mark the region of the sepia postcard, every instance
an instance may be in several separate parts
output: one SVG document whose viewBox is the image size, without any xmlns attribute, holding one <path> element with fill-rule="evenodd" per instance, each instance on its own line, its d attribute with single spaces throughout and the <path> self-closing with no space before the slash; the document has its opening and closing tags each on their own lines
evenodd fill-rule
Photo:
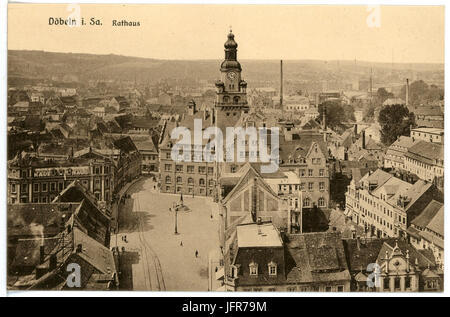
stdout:
<svg viewBox="0 0 450 317">
<path fill-rule="evenodd" d="M 277 292 L 311 293 L 420 292 L 444 292 L 444 6 L 220 4 L 70 4 L 8 3 L 7 8 L 7 138 L 6 286 L 7 292 L 28 291 Z M 188 302 L 182 311 L 243 310 L 243 306 L 230 303 L 225 307 L 201 306 Z M 265 311 L 266 302 L 249 303 L 246 311 Z"/>
</svg>

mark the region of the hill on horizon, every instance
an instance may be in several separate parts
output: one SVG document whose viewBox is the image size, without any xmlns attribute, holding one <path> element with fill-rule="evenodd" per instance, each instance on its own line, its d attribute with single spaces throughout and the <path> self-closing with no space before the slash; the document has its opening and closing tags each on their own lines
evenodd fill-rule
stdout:
<svg viewBox="0 0 450 317">
<path fill-rule="evenodd" d="M 212 60 L 167 60 L 110 54 L 102 55 L 83 53 L 63 53 L 32 50 L 8 50 L 8 77 L 46 79 L 56 76 L 62 77 L 69 74 L 75 76 L 81 81 L 92 79 L 113 80 L 121 79 L 126 80 L 137 80 L 141 82 L 152 82 L 167 78 L 174 78 L 178 79 L 191 78 L 209 80 L 216 80 L 219 76 L 219 69 L 222 59 Z M 426 73 L 444 73 L 444 64 L 438 63 L 382 63 L 363 61 L 353 61 L 291 60 L 283 60 L 284 79 L 289 80 L 301 80 L 319 81 L 325 77 L 354 79 L 368 77 L 372 67 L 375 76 L 389 73 L 393 71 L 401 73 L 411 71 Z M 279 60 L 251 60 L 241 59 L 244 78 L 248 81 L 269 82 L 279 79 Z"/>
</svg>

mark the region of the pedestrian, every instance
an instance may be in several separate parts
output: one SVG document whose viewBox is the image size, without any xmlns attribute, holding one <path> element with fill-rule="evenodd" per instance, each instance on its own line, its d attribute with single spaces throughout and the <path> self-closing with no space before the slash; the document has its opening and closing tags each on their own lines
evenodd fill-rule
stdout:
<svg viewBox="0 0 450 317">
<path fill-rule="evenodd" d="M 195 254 L 196 259 L 198 256 L 198 251 L 196 249 Z"/>
<path fill-rule="evenodd" d="M 183 246 L 183 242 L 181 240 L 180 246 Z"/>
</svg>

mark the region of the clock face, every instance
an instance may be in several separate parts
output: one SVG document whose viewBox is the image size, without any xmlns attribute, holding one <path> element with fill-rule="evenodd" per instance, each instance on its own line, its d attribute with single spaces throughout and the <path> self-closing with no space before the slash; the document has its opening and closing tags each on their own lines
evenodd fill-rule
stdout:
<svg viewBox="0 0 450 317">
<path fill-rule="evenodd" d="M 227 75 L 230 80 L 231 80 L 235 79 L 236 75 L 236 73 L 234 72 L 228 72 Z"/>
</svg>

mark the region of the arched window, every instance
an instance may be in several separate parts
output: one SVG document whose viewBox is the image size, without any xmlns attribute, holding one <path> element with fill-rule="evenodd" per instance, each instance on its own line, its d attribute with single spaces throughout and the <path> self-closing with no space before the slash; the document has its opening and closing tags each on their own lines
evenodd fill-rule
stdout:
<svg viewBox="0 0 450 317">
<path fill-rule="evenodd" d="M 318 204 L 320 207 L 324 207 L 325 205 L 325 199 L 322 197 L 320 197 L 318 201 Z"/>
<path fill-rule="evenodd" d="M 171 183 L 171 177 L 170 176 L 166 176 L 165 181 L 167 183 Z"/>
<path fill-rule="evenodd" d="M 199 181 L 199 185 L 201 186 L 205 186 L 205 180 L 202 178 L 200 178 Z"/>
<path fill-rule="evenodd" d="M 309 198 L 305 198 L 303 201 L 303 207 L 309 207 L 310 205 L 310 199 Z"/>
<path fill-rule="evenodd" d="M 278 275 L 277 274 L 277 264 L 272 261 L 268 264 L 268 269 L 269 275 L 274 276 Z"/>
<path fill-rule="evenodd" d="M 182 183 L 182 177 L 178 176 L 177 179 L 177 183 Z"/>
<path fill-rule="evenodd" d="M 251 275 L 255 276 L 258 275 L 258 264 L 252 261 L 249 265 L 250 272 L 250 276 Z"/>
<path fill-rule="evenodd" d="M 224 96 L 223 98 L 223 102 L 226 103 L 228 103 L 230 101 L 229 96 Z"/>
<path fill-rule="evenodd" d="M 239 96 L 235 96 L 233 99 L 233 101 L 235 104 L 239 103 L 240 99 Z"/>
<path fill-rule="evenodd" d="M 194 185 L 194 181 L 193 178 L 188 178 L 188 184 L 190 185 Z"/>
</svg>

